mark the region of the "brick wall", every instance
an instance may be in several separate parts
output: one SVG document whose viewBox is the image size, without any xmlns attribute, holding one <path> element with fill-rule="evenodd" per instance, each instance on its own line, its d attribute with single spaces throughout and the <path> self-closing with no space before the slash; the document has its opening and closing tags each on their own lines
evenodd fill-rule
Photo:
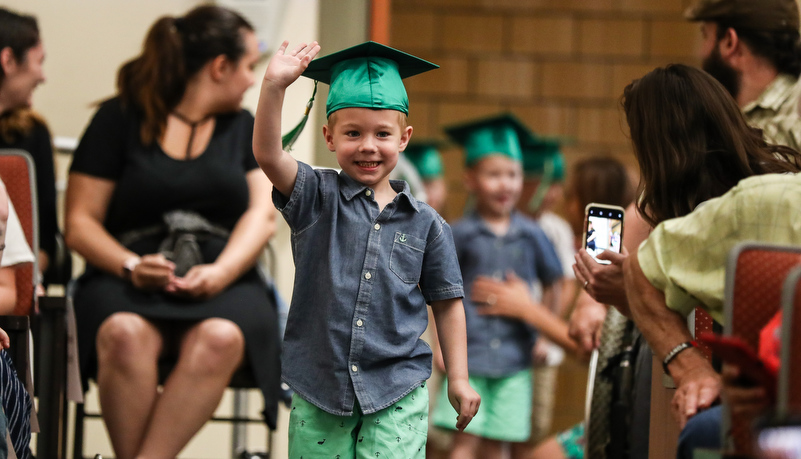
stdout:
<svg viewBox="0 0 801 459">
<path fill-rule="evenodd" d="M 673 62 L 697 64 L 696 49 L 700 36 L 698 25 L 684 21 L 682 13 L 691 0 L 395 0 L 392 4 L 391 45 L 441 65 L 441 69 L 406 80 L 411 106 L 410 120 L 417 138 L 442 136 L 442 126 L 503 111 L 512 111 L 538 133 L 563 137 L 572 141 L 565 151 L 568 164 L 585 155 L 614 155 L 634 167 L 619 99 L 626 84 L 657 66 Z M 452 198 L 444 216 L 450 220 L 459 217 L 465 198 L 462 182 L 461 150 L 453 148 L 443 151 Z"/>
</svg>

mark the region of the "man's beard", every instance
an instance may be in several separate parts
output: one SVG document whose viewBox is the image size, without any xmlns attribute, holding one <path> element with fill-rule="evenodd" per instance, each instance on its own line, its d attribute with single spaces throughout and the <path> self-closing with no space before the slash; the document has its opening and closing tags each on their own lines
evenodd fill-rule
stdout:
<svg viewBox="0 0 801 459">
<path fill-rule="evenodd" d="M 717 46 L 702 63 L 702 68 L 713 77 L 736 99 L 740 89 L 740 79 L 736 70 L 723 61 L 722 57 Z"/>
</svg>

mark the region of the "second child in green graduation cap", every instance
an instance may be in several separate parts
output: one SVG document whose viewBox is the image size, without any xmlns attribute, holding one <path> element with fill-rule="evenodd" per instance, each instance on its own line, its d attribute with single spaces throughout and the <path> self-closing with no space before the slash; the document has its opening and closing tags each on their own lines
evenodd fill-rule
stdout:
<svg viewBox="0 0 801 459">
<path fill-rule="evenodd" d="M 562 269 L 552 245 L 536 222 L 515 210 L 523 186 L 522 155 L 521 143 L 533 140 L 530 131 L 511 115 L 500 115 L 445 129 L 449 137 L 464 148 L 466 159 L 465 184 L 475 199 L 475 209 L 453 225 L 454 238 L 465 287 L 465 307 L 467 326 L 470 382 L 482 398 L 481 411 L 465 430 L 454 435 L 450 457 L 461 459 L 491 459 L 504 457 L 505 443 L 512 443 L 512 458 L 525 457 L 526 444 L 531 432 L 532 395 L 531 356 L 537 333 L 521 321 L 505 317 L 484 315 L 481 307 L 488 305 L 503 306 L 494 294 L 483 291 L 481 285 L 489 281 L 502 281 L 520 285 L 524 295 L 528 294 L 533 301 L 542 299 L 535 291 L 541 285 L 548 293 L 545 302 L 549 305 L 555 304 L 554 286 L 562 277 Z M 433 416 L 434 425 L 449 428 L 447 421 L 454 413 L 446 404 L 438 403 Z"/>
<path fill-rule="evenodd" d="M 253 148 L 260 166 L 274 184 L 273 200 L 291 229 L 296 275 L 284 343 L 283 379 L 294 391 L 289 430 L 289 457 L 424 457 L 427 427 L 428 393 L 425 384 L 431 373 L 431 350 L 420 338 L 428 324 L 427 304 L 431 305 L 451 382 L 448 397 L 457 414 L 450 421 L 459 431 L 476 415 L 480 399 L 468 382 L 463 287 L 450 227 L 432 208 L 412 197 L 405 182 L 389 180 L 389 175 L 411 137 L 412 127 L 407 124 L 408 100 L 402 79 L 437 67 L 433 64 L 371 41 L 312 61 L 320 49 L 316 42 L 287 51 L 286 41 L 271 60 L 264 76 L 255 122 Z M 316 170 L 283 151 L 280 121 L 285 89 L 301 75 L 331 85 L 326 105 L 328 121 L 322 130 L 328 147 L 335 154 L 342 171 Z"/>
</svg>

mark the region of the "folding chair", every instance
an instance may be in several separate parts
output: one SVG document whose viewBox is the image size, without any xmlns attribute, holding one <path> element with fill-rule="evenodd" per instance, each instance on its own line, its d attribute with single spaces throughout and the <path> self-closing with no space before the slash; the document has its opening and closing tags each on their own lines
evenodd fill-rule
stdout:
<svg viewBox="0 0 801 459">
<path fill-rule="evenodd" d="M 37 453 L 40 457 L 57 458 L 65 457 L 66 447 L 65 440 L 66 414 L 65 392 L 66 382 L 66 355 L 65 304 L 62 298 L 45 298 L 39 303 L 36 293 L 39 271 L 36 256 L 34 262 L 20 265 L 15 268 L 17 296 L 17 302 L 13 316 L 0 317 L 0 326 L 6 327 L 18 338 L 12 348 L 12 358 L 20 376 L 28 374 L 28 329 L 32 329 L 37 354 L 34 387 L 34 393 L 38 398 L 39 433 L 37 439 Z M 0 175 L 19 218 L 27 241 L 35 255 L 39 250 L 38 213 L 34 162 L 30 155 L 22 150 L 5 149 L 0 151 Z"/>
<path fill-rule="evenodd" d="M 778 417 L 783 417 L 789 414 L 801 412 L 801 363 L 801 321 L 801 267 L 796 267 L 789 274 L 784 284 L 782 299 L 782 324 L 781 329 L 782 343 L 776 409 Z"/>
<path fill-rule="evenodd" d="M 727 263 L 724 300 L 724 311 L 725 317 L 724 334 L 738 337 L 754 348 L 758 348 L 760 331 L 779 310 L 782 300 L 782 287 L 789 272 L 795 267 L 801 265 L 801 248 L 749 242 L 737 245 L 730 253 Z M 737 454 L 748 454 L 751 450 L 752 441 L 751 426 L 749 421 L 738 416 L 733 416 L 724 404 L 723 413 L 722 443 L 725 448 Z"/>
</svg>

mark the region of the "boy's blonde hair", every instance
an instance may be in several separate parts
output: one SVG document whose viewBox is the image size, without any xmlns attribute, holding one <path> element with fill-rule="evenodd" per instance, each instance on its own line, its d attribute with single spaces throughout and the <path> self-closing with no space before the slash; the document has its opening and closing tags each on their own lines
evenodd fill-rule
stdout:
<svg viewBox="0 0 801 459">
<path fill-rule="evenodd" d="M 400 127 L 401 131 L 405 130 L 408 125 L 408 118 L 406 114 L 397 110 L 398 118 L 398 123 Z M 333 130 L 335 125 L 337 121 L 337 117 L 339 110 L 331 113 L 328 117 L 327 123 L 330 130 Z"/>
</svg>

